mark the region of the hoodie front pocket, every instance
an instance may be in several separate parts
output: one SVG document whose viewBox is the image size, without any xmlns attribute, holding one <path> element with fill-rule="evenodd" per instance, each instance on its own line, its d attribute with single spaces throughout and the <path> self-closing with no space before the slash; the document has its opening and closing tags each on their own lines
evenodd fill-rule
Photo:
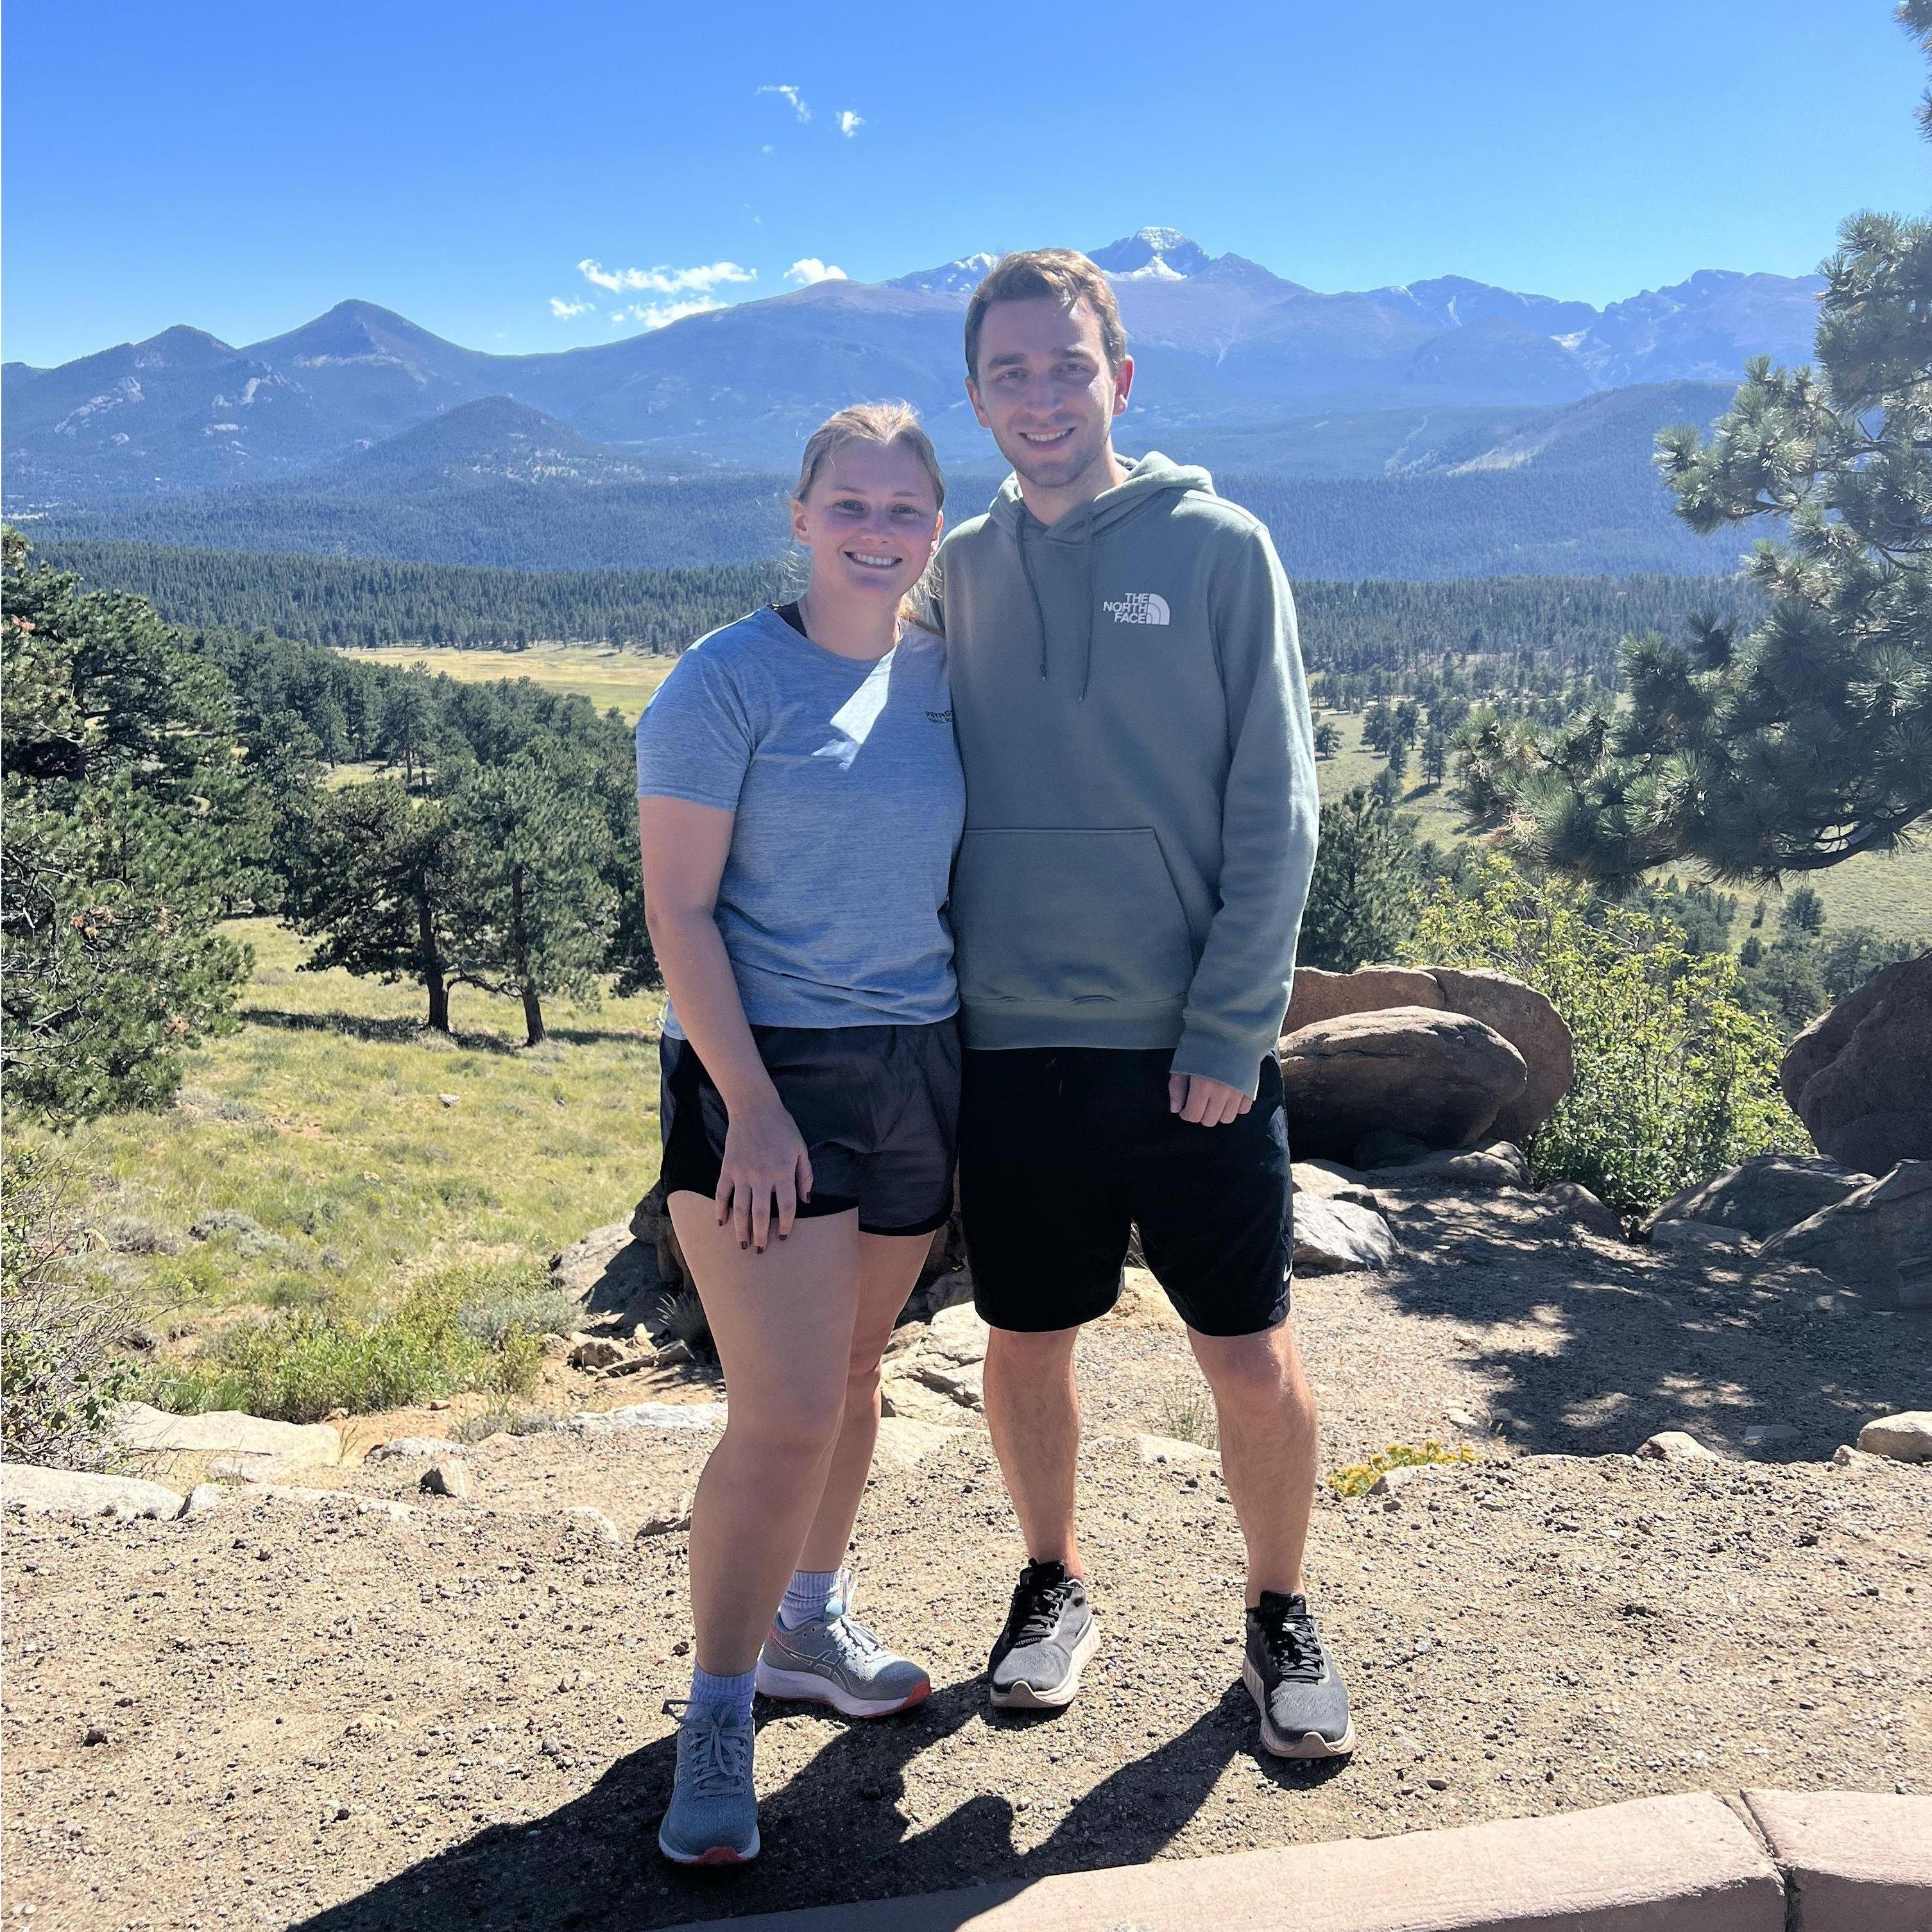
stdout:
<svg viewBox="0 0 1932 1932">
<path fill-rule="evenodd" d="M 976 830 L 965 832 L 956 862 L 951 905 L 961 994 L 966 1001 L 1055 1001 L 1141 1006 L 1172 1004 L 1184 998 L 1196 963 L 1185 917 L 1154 830 L 1142 827 L 1117 830 Z"/>
</svg>

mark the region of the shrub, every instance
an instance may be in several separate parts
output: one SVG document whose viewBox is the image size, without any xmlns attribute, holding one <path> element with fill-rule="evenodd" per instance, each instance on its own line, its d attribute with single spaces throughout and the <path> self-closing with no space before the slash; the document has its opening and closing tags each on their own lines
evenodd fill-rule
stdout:
<svg viewBox="0 0 1932 1932">
<path fill-rule="evenodd" d="M 108 1424 L 114 1407 L 130 1390 L 135 1371 L 119 1354 L 117 1345 L 135 1326 L 125 1304 L 79 1265 L 82 1238 L 70 1208 L 68 1178 L 62 1169 L 29 1154 L 8 1158 L 0 1173 L 0 1448 L 6 1460 L 83 1470 L 105 1468 L 118 1459 Z"/>
<path fill-rule="evenodd" d="M 659 1330 L 674 1341 L 682 1341 L 699 1360 L 716 1360 L 716 1348 L 702 1302 L 694 1287 L 662 1294 L 656 1305 Z"/>
<path fill-rule="evenodd" d="M 1217 1450 L 1219 1448 L 1218 1418 L 1210 1392 L 1198 1385 L 1189 1385 L 1168 1390 L 1154 1418 L 1156 1432 L 1173 1439 Z"/>
<path fill-rule="evenodd" d="M 177 1411 L 230 1408 L 298 1422 L 317 1421 L 338 1407 L 356 1413 L 394 1408 L 470 1390 L 518 1396 L 534 1389 L 540 1373 L 541 1346 L 538 1336 L 512 1325 L 488 1345 L 471 1334 L 463 1322 L 464 1301 L 474 1277 L 454 1269 L 417 1286 L 392 1310 L 368 1323 L 338 1312 L 302 1310 L 280 1312 L 262 1320 L 236 1323 L 222 1330 L 203 1356 L 148 1380 L 149 1400 Z"/>
<path fill-rule="evenodd" d="M 1778 1090 L 1778 1040 L 1774 1029 L 1740 1003 L 1737 967 L 1727 955 L 1694 956 L 1677 928 L 1649 912 L 1606 904 L 1576 885 L 1532 880 L 1506 860 L 1487 854 L 1460 889 L 1443 887 L 1425 909 L 1411 956 L 1439 964 L 1490 967 L 1524 980 L 1548 997 L 1570 1028 L 1576 1047 L 1572 1089 L 1526 1148 L 1537 1184 L 1576 1180 L 1622 1213 L 1639 1213 L 1761 1152 L 1808 1148 L 1808 1138 Z"/>
<path fill-rule="evenodd" d="M 575 1326 L 582 1312 L 577 1302 L 552 1286 L 548 1268 L 539 1262 L 527 1262 L 460 1273 L 454 1278 L 462 1285 L 459 1320 L 466 1333 L 491 1348 L 503 1347 L 513 1332 L 534 1337 L 567 1333 Z"/>
<path fill-rule="evenodd" d="M 1467 1444 L 1449 1450 L 1432 1439 L 1419 1446 L 1392 1443 L 1384 1450 L 1375 1452 L 1364 1462 L 1346 1466 L 1331 1473 L 1327 1480 L 1331 1490 L 1341 1496 L 1354 1497 L 1365 1494 L 1380 1475 L 1395 1468 L 1475 1462 L 1482 1460 Z"/>
</svg>

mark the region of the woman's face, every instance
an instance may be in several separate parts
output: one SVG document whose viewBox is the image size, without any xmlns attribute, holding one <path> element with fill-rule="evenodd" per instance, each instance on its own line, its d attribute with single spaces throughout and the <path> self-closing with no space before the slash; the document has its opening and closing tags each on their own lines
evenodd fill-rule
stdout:
<svg viewBox="0 0 1932 1932">
<path fill-rule="evenodd" d="M 812 586 L 876 598 L 890 608 L 920 580 L 938 539 L 942 520 L 932 484 L 918 458 L 904 445 L 853 441 L 841 446 L 822 464 L 806 500 L 792 503 L 794 538 L 812 551 Z"/>
</svg>

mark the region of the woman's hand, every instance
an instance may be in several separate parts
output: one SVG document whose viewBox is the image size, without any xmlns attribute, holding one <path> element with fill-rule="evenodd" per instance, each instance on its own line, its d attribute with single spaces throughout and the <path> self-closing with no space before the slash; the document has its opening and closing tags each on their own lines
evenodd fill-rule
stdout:
<svg viewBox="0 0 1932 1932">
<path fill-rule="evenodd" d="M 730 1220 L 742 1247 L 764 1252 L 774 1231 L 781 1240 L 791 1232 L 797 1205 L 809 1199 L 814 1180 L 808 1150 L 796 1124 L 774 1092 L 766 1103 L 730 1111 L 716 1201 L 718 1226 Z"/>
</svg>

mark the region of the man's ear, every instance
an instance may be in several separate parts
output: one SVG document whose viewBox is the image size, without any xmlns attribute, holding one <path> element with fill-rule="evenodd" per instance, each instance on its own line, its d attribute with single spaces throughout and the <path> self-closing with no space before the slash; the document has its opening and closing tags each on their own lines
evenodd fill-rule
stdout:
<svg viewBox="0 0 1932 1932">
<path fill-rule="evenodd" d="M 990 429 L 992 425 L 982 403 L 975 380 L 970 376 L 965 379 L 964 386 L 968 398 L 980 426 Z"/>
<path fill-rule="evenodd" d="M 1124 357 L 1115 376 L 1115 392 L 1112 413 L 1117 416 L 1124 413 L 1127 406 L 1134 374 L 1134 364 L 1131 357 Z"/>
</svg>

